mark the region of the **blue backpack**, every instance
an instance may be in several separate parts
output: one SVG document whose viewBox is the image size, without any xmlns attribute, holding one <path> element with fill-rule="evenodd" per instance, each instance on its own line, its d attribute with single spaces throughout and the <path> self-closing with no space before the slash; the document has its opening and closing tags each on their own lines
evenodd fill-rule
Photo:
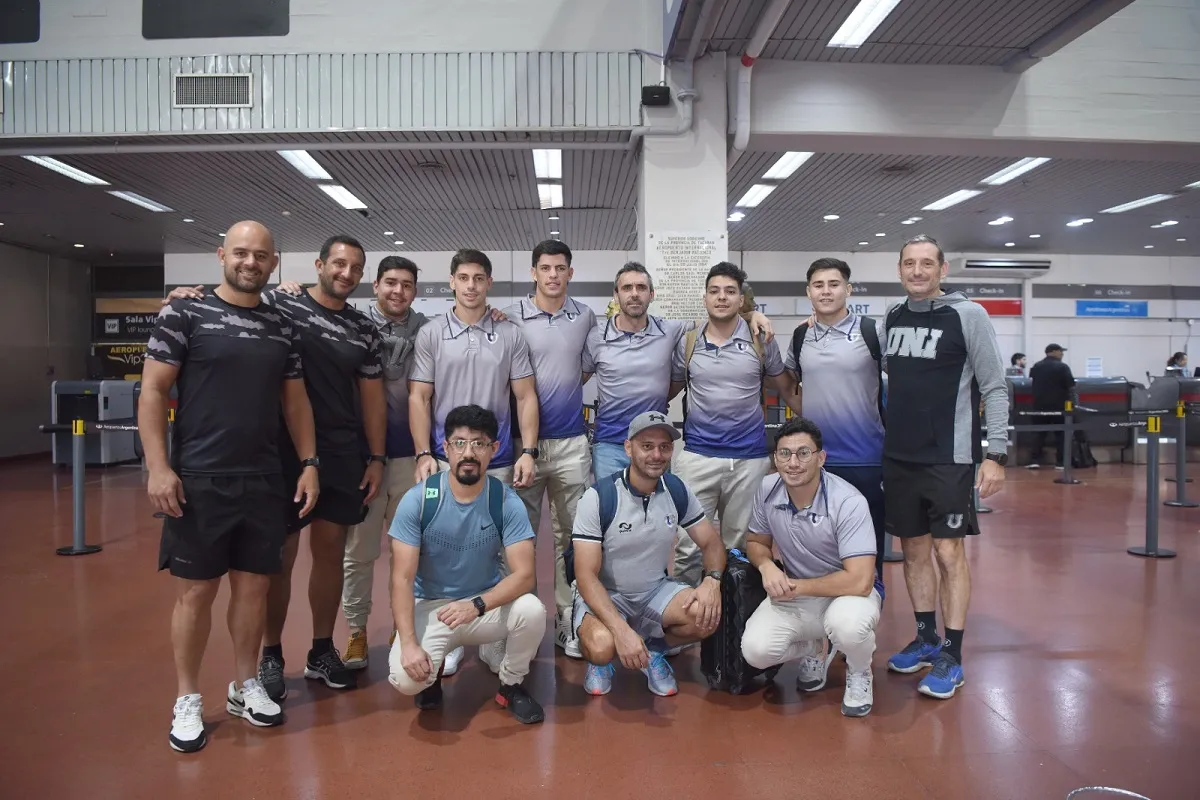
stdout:
<svg viewBox="0 0 1200 800">
<path fill-rule="evenodd" d="M 420 530 L 423 534 L 440 507 L 443 496 L 441 489 L 442 481 L 442 473 L 435 473 L 423 482 L 424 495 L 420 516 Z M 503 542 L 503 520 L 504 486 L 498 479 L 488 475 L 486 489 L 488 510 L 495 527 Z"/>
<path fill-rule="evenodd" d="M 601 535 L 606 534 L 615 517 L 618 503 L 617 484 L 625 471 L 620 471 L 600 480 L 594 485 L 598 498 Z M 664 473 L 662 480 L 676 508 L 678 521 L 682 522 L 688 506 L 688 492 L 681 479 L 671 473 Z M 572 584 L 575 580 L 573 560 L 573 542 L 569 542 L 564 551 L 564 565 L 567 582 Z"/>
</svg>

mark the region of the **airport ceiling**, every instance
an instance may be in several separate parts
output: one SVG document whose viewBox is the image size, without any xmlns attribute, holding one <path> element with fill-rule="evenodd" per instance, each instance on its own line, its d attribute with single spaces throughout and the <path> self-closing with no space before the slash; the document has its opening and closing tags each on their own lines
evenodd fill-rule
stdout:
<svg viewBox="0 0 1200 800">
<path fill-rule="evenodd" d="M 468 246 L 492 250 L 524 250 L 553 235 L 581 250 L 636 250 L 637 155 L 612 133 L 593 136 L 593 143 L 610 149 L 562 148 L 562 208 L 541 208 L 531 149 L 486 149 L 486 143 L 448 150 L 447 135 L 430 135 L 427 149 L 324 150 L 315 134 L 309 151 L 329 174 L 367 206 L 366 213 L 342 208 L 275 151 L 188 151 L 204 136 L 170 140 L 179 152 L 61 154 L 60 161 L 106 181 L 108 186 L 85 185 L 18 156 L 0 156 L 0 240 L 97 264 L 152 261 L 165 252 L 211 252 L 221 231 L 239 218 L 261 219 L 274 230 L 281 251 L 312 252 L 330 232 L 349 232 L 374 251 L 429 251 Z M 745 217 L 729 223 L 731 250 L 892 252 L 903 236 L 928 231 L 954 252 L 1055 253 L 1200 256 L 1200 163 L 1053 159 L 1001 185 L 984 185 L 985 179 L 1016 161 L 1002 157 L 815 153 L 784 180 L 763 179 L 784 152 L 747 152 L 730 168 L 727 207 Z M 108 194 L 127 190 L 172 209 L 158 214 Z M 961 189 L 982 192 L 942 211 L 923 208 Z M 758 206 L 738 208 L 748 190 L 762 183 L 776 187 Z M 1102 211 L 1161 193 L 1168 199 L 1122 213 Z M 366 145 L 381 134 L 354 134 Z M 1085 217 L 1095 221 L 1076 227 L 1066 224 Z M 236 149 L 238 136 L 222 138 Z M 499 136 L 476 135 L 495 143 Z"/>
</svg>

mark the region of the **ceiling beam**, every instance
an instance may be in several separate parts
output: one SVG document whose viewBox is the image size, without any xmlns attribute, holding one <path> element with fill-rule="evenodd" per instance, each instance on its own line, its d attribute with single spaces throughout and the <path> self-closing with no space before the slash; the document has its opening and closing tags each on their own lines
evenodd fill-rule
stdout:
<svg viewBox="0 0 1200 800">
<path fill-rule="evenodd" d="M 1094 0 L 1047 32 L 1003 65 L 1004 71 L 1016 74 L 1022 73 L 1058 51 L 1119 11 L 1131 4 L 1134 0 Z"/>
</svg>

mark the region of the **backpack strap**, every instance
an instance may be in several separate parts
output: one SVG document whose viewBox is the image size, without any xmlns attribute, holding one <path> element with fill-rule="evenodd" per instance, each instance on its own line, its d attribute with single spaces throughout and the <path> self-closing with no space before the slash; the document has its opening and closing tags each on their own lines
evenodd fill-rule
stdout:
<svg viewBox="0 0 1200 800">
<path fill-rule="evenodd" d="M 791 349 L 792 354 L 796 367 L 797 382 L 803 382 L 800 354 L 809 327 L 807 321 L 799 325 L 794 331 L 792 336 Z"/>
<path fill-rule="evenodd" d="M 499 479 L 487 475 L 488 485 L 487 489 L 488 495 L 488 508 L 491 519 L 503 543 L 504 514 L 503 509 L 505 498 L 504 486 Z"/>
<path fill-rule="evenodd" d="M 598 500 L 601 536 L 605 536 L 616 515 L 618 500 L 616 481 L 622 480 L 623 471 L 602 479 L 595 484 Z"/>
<path fill-rule="evenodd" d="M 426 478 L 423 482 L 423 499 L 420 516 L 419 531 L 423 534 L 440 508 L 442 497 L 441 487 L 442 473 L 438 472 Z"/>
<path fill-rule="evenodd" d="M 674 474 L 669 472 L 663 474 L 662 479 L 676 507 L 678 524 L 681 526 L 688 507 L 688 492 L 682 480 Z"/>
<path fill-rule="evenodd" d="M 883 364 L 881 344 L 879 339 L 878 330 L 874 319 L 869 317 L 860 317 L 859 326 L 860 334 L 876 364 L 878 381 L 878 398 L 877 402 L 881 423 L 886 424 L 883 375 Z"/>
</svg>

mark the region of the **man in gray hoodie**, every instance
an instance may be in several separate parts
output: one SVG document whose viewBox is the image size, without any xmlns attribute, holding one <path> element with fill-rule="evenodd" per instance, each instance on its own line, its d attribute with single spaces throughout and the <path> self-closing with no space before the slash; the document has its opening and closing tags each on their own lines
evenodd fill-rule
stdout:
<svg viewBox="0 0 1200 800">
<path fill-rule="evenodd" d="M 948 699 L 964 682 L 961 646 L 970 595 L 970 575 L 964 547 L 965 536 L 979 534 L 972 490 L 978 486 L 982 498 L 1001 490 L 1005 474 L 1009 406 L 1002 356 L 987 311 L 960 293 L 944 293 L 940 285 L 949 268 L 942 249 L 935 239 L 922 235 L 909 240 L 900 251 L 899 276 L 908 298 L 890 308 L 885 318 L 886 360 L 888 391 L 884 453 L 885 530 L 902 541 L 905 578 L 917 621 L 917 638 L 888 661 L 889 670 L 910 674 L 932 666 L 917 690 L 930 697 Z M 944 640 L 936 632 L 937 583 L 930 554 L 932 549 L 941 575 L 941 601 L 946 629 Z M 986 422 L 987 449 L 983 453 L 979 409 L 982 400 Z"/>
</svg>

